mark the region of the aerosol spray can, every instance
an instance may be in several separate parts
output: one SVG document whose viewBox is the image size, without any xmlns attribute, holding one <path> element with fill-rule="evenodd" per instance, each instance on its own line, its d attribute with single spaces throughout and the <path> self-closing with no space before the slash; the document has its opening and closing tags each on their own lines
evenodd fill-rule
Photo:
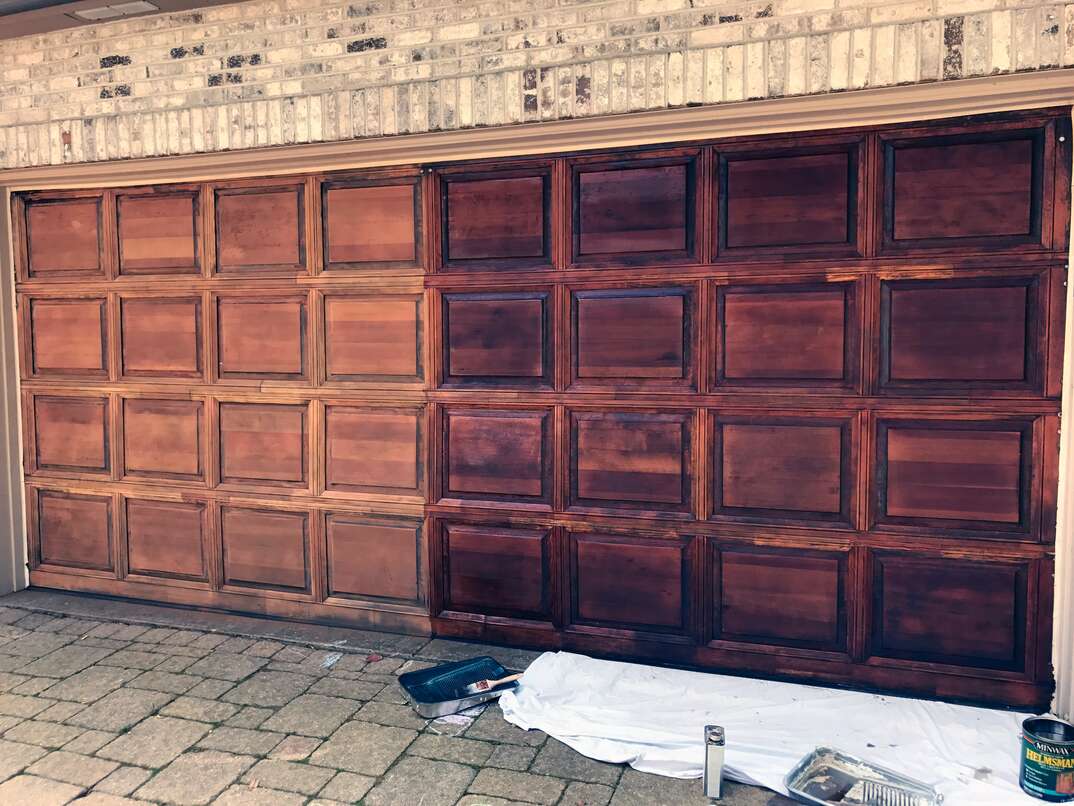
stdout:
<svg viewBox="0 0 1074 806">
<path fill-rule="evenodd" d="M 721 798 L 722 790 L 722 780 L 725 745 L 725 735 L 722 726 L 708 725 L 704 729 L 705 757 L 704 774 L 704 793 L 707 798 L 717 800 Z"/>
</svg>

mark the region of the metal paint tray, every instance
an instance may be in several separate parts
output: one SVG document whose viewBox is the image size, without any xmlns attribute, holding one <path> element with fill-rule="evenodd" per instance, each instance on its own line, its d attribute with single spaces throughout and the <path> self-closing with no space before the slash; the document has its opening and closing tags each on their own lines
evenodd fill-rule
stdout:
<svg viewBox="0 0 1074 806">
<path fill-rule="evenodd" d="M 467 685 L 486 679 L 499 679 L 511 673 L 491 657 L 483 656 L 469 660 L 445 664 L 400 675 L 398 680 L 418 714 L 426 718 L 436 718 L 452 714 L 497 698 L 502 694 L 518 685 L 517 681 L 502 684 L 490 690 L 464 697 L 458 696 L 460 691 Z"/>
<path fill-rule="evenodd" d="M 938 806 L 944 798 L 934 788 L 906 776 L 833 749 L 821 747 L 806 756 L 787 775 L 784 782 L 791 795 L 802 801 L 823 806 Z"/>
</svg>

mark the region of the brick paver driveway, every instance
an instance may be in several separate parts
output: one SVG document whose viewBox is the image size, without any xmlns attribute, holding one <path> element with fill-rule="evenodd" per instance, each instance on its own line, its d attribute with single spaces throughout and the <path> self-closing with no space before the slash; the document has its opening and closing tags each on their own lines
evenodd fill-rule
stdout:
<svg viewBox="0 0 1074 806">
<path fill-rule="evenodd" d="M 354 804 L 416 806 L 501 806 L 511 803 L 633 806 L 706 804 L 698 781 L 677 781 L 587 759 L 538 731 L 522 731 L 504 721 L 497 706 L 473 718 L 424 721 L 406 703 L 395 677 L 404 671 L 487 651 L 515 669 L 524 667 L 534 653 L 403 636 L 279 623 L 30 591 L 0 600 L 0 805 L 47 806 L 75 801 L 83 806 L 107 806 L 146 802 L 188 804 Z M 760 789 L 728 785 L 723 803 L 754 806 L 791 802 Z"/>
</svg>

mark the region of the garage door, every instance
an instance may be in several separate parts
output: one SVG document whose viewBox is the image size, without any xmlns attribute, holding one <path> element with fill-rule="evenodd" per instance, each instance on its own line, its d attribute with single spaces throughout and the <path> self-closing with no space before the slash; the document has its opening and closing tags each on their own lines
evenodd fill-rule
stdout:
<svg viewBox="0 0 1074 806">
<path fill-rule="evenodd" d="M 569 155 L 258 180 L 16 195 L 14 209 L 32 584 L 502 642 L 1023 705 L 1044 704 L 1050 691 L 1050 622 L 1070 173 L 1066 110 L 972 120 Z"/>
</svg>

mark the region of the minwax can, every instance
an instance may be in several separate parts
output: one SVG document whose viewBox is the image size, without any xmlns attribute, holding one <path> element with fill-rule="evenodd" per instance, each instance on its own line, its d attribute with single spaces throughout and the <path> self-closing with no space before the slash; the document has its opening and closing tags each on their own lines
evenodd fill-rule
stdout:
<svg viewBox="0 0 1074 806">
<path fill-rule="evenodd" d="M 1033 796 L 1048 802 L 1061 803 L 1074 801 L 1074 725 L 1049 717 L 1030 717 L 1023 722 L 1021 739 L 1022 749 L 1020 784 L 1024 791 Z"/>
</svg>

